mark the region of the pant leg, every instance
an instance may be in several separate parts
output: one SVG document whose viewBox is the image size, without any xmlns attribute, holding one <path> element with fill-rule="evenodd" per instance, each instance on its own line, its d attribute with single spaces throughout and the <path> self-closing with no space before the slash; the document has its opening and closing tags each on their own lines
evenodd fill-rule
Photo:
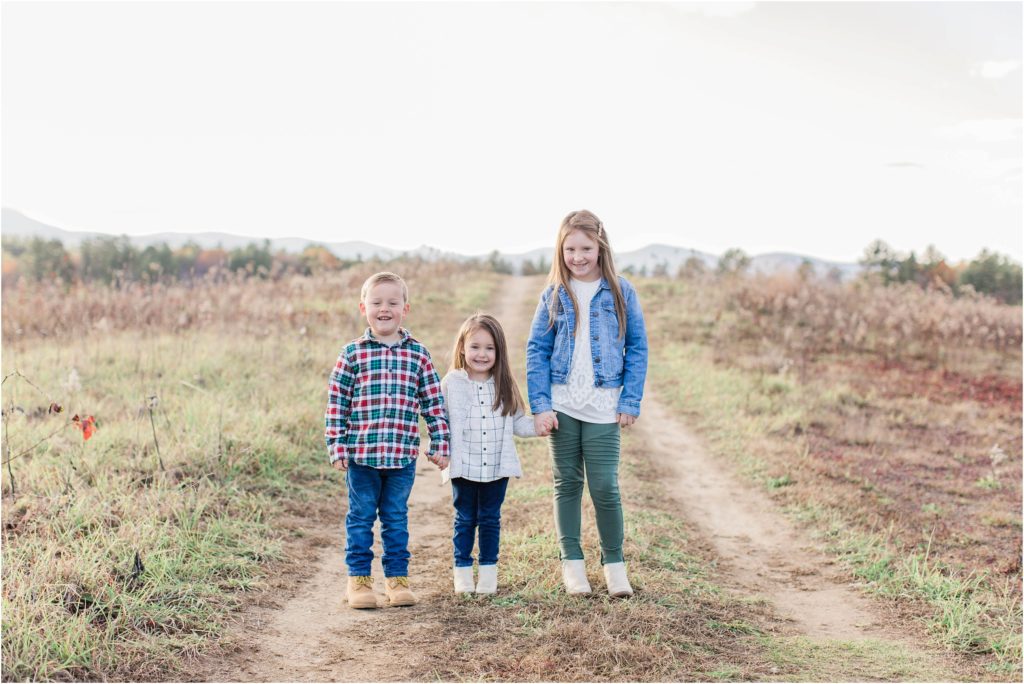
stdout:
<svg viewBox="0 0 1024 684">
<path fill-rule="evenodd" d="M 580 540 L 581 518 L 581 507 L 584 479 L 584 468 L 581 447 L 581 422 L 561 412 L 556 412 L 559 428 L 551 434 L 550 441 L 554 490 L 554 510 L 561 560 L 580 560 L 584 558 Z"/>
<path fill-rule="evenodd" d="M 408 501 L 415 478 L 416 460 L 404 467 L 397 469 L 382 469 L 382 486 L 379 511 L 381 523 L 381 533 L 383 552 L 382 560 L 385 577 L 407 576 L 410 555 L 408 549 Z"/>
<path fill-rule="evenodd" d="M 617 423 L 605 424 L 584 423 L 582 430 L 582 450 L 589 492 L 593 503 L 602 552 L 602 564 L 623 562 L 622 548 L 624 533 L 623 515 L 618 482 L 618 468 L 620 456 L 620 428 Z"/>
<path fill-rule="evenodd" d="M 451 482 L 455 512 L 453 541 L 454 551 L 454 566 L 459 567 L 471 567 L 473 563 L 473 548 L 477 532 L 478 516 L 479 483 L 462 478 L 453 478 Z"/>
<path fill-rule="evenodd" d="M 373 525 L 377 517 L 377 512 L 381 494 L 381 482 L 380 473 L 377 469 L 356 464 L 350 462 L 346 475 L 348 495 L 348 512 L 346 516 L 346 564 L 350 576 L 369 576 L 371 572 L 373 536 Z"/>
<path fill-rule="evenodd" d="M 478 501 L 479 559 L 479 565 L 495 565 L 499 560 L 501 508 L 505 497 L 509 478 L 505 477 L 491 482 L 481 483 Z"/>
</svg>

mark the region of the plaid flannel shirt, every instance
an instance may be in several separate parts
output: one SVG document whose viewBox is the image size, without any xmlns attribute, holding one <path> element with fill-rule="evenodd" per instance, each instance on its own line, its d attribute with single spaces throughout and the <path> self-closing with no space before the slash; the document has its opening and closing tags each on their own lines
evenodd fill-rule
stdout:
<svg viewBox="0 0 1024 684">
<path fill-rule="evenodd" d="M 368 327 L 364 335 L 346 345 L 339 356 L 329 381 L 325 437 L 331 465 L 344 457 L 351 463 L 377 468 L 388 469 L 405 467 L 418 456 L 420 439 L 418 418 L 423 415 L 430 433 L 430 449 L 426 455 L 432 460 L 449 456 L 450 431 L 439 378 L 427 349 L 403 328 L 399 342 L 389 346 L 377 341 Z"/>
</svg>

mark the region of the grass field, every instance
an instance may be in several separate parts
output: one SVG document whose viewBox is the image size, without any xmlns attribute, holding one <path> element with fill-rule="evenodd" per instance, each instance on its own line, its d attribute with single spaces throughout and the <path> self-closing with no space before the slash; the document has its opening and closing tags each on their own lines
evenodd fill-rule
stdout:
<svg viewBox="0 0 1024 684">
<path fill-rule="evenodd" d="M 1021 398 L 1020 307 L 997 308 L 994 314 L 1017 325 L 1008 329 L 1015 344 L 966 344 L 963 339 L 887 345 L 883 330 L 869 328 L 855 345 L 813 345 L 814 313 L 775 322 L 780 330 L 793 325 L 791 338 L 743 334 L 744 312 L 726 285 L 716 292 L 691 281 L 651 281 L 642 284 L 641 291 L 653 336 L 651 385 L 695 426 L 716 453 L 732 460 L 748 477 L 762 484 L 794 517 L 815 529 L 822 546 L 842 559 L 866 590 L 895 599 L 908 614 L 925 619 L 936 639 L 956 652 L 980 655 L 995 676 L 1019 677 L 1021 656 Z M 954 310 L 955 303 L 934 315 L 971 330 L 959 317 L 984 316 L 986 312 Z M 759 287 L 769 293 L 780 285 L 767 279 Z M 947 306 L 943 300 L 921 304 L 921 308 Z M 772 326 L 771 309 L 759 325 Z"/>
<path fill-rule="evenodd" d="M 336 489 L 337 480 L 325 465 L 322 422 L 328 373 L 342 344 L 365 328 L 357 309 L 359 289 L 372 264 L 330 280 L 240 284 L 187 291 L 99 292 L 88 313 L 72 308 L 62 317 L 25 292 L 4 301 L 3 396 L 6 458 L 15 457 L 4 470 L 3 527 L 3 679 L 175 679 L 185 677 L 188 656 L 220 633 L 247 592 L 260 588 L 268 565 L 281 559 L 283 531 L 274 524 L 283 511 Z M 402 269 L 414 294 L 409 327 L 436 351 L 443 368 L 452 333 L 463 318 L 487 301 L 497 281 L 482 272 L 467 286 L 460 271 L 450 267 L 411 264 Z M 99 429 L 87 442 L 68 417 L 94 415 Z M 165 297 L 183 308 L 172 314 L 160 304 Z M 72 293 L 68 299 L 89 302 L 88 293 Z M 64 407 L 61 414 L 47 413 L 53 401 Z M 39 326 L 20 325 L 38 316 Z M 139 312 L 159 312 L 149 320 Z M 64 311 L 67 301 L 54 301 Z"/>
<path fill-rule="evenodd" d="M 175 286 L 121 291 L 38 287 L 4 290 L 3 680 L 186 679 L 189 659 L 223 633 L 234 611 L 266 586 L 271 573 L 302 560 L 289 556 L 287 521 L 337 495 L 337 477 L 325 464 L 321 429 L 327 376 L 341 344 L 363 330 L 356 306 L 359 286 L 376 265 L 366 264 L 333 276 L 269 282 L 227 279 L 193 288 Z M 649 387 L 689 423 L 713 452 L 765 487 L 868 592 L 886 596 L 902 619 L 925 621 L 936 648 L 950 649 L 971 678 L 1012 679 L 1020 677 L 1021 403 L 1020 307 L 956 309 L 955 316 L 976 316 L 975 326 L 1009 331 L 970 337 L 970 325 L 909 331 L 866 316 L 845 342 L 820 323 L 765 306 L 754 323 L 739 285 L 651 279 L 638 281 L 652 345 Z M 525 477 L 510 486 L 502 545 L 504 585 L 513 588 L 492 598 L 446 596 L 437 609 L 443 628 L 410 677 L 445 680 L 825 680 L 840 679 L 939 680 L 954 676 L 936 662 L 885 643 L 813 643 L 791 633 L 764 602 L 727 591 L 717 582 L 715 553 L 674 507 L 642 441 L 630 434 L 624 442 L 622 484 L 627 513 L 627 552 L 639 592 L 632 602 L 567 597 L 560 591 L 545 442 L 521 440 Z M 413 308 L 407 325 L 430 347 L 440 372 L 447 368 L 451 337 L 466 314 L 494 304 L 507 281 L 494 273 L 416 262 L 397 266 L 410 284 Z M 87 442 L 70 417 L 94 415 L 99 429 Z M 585 515 L 585 546 L 597 547 L 591 516 Z M 450 572 L 450 558 L 433 559 L 435 572 Z"/>
</svg>

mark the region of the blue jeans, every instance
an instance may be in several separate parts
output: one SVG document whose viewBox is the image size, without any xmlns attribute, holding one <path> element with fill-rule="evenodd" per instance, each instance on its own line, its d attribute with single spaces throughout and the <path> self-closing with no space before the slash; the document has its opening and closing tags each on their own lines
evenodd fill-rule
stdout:
<svg viewBox="0 0 1024 684">
<path fill-rule="evenodd" d="M 400 469 L 379 469 L 350 463 L 346 474 L 349 508 L 346 518 L 346 562 L 350 576 L 369 576 L 371 572 L 373 535 L 373 525 L 379 514 L 383 552 L 382 563 L 386 577 L 407 576 L 410 555 L 408 551 L 408 500 L 415 478 L 416 460 Z"/>
<path fill-rule="evenodd" d="M 494 481 L 483 483 L 460 478 L 452 478 L 453 503 L 456 510 L 454 528 L 454 563 L 456 567 L 470 567 L 474 564 L 472 555 L 475 538 L 479 529 L 479 565 L 493 565 L 497 563 L 499 548 L 501 507 L 505 497 L 508 481 L 506 477 Z"/>
</svg>

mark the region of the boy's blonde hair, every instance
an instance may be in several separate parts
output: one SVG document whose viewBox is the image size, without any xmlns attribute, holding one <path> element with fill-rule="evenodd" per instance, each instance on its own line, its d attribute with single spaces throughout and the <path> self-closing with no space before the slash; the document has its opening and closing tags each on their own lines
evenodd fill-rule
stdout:
<svg viewBox="0 0 1024 684">
<path fill-rule="evenodd" d="M 580 210 L 569 213 L 561 223 L 556 242 L 555 252 L 547 282 L 554 287 L 549 307 L 549 326 L 553 326 L 558 310 L 558 286 L 564 288 L 577 314 L 574 323 L 578 325 L 580 315 L 578 303 L 570 286 L 571 274 L 565 264 L 563 246 L 567 237 L 574 231 L 580 231 L 598 244 L 598 260 L 601 271 L 613 296 L 617 316 L 620 340 L 624 337 L 626 326 L 626 310 L 624 297 L 619 282 L 607 233 L 600 219 L 589 210 Z"/>
<path fill-rule="evenodd" d="M 404 280 L 397 274 L 390 272 L 379 272 L 370 276 L 364 283 L 361 288 L 360 301 L 365 302 L 370 290 L 375 286 L 381 283 L 390 282 L 400 284 L 405 304 L 409 302 L 409 293 L 408 288 Z"/>
</svg>

